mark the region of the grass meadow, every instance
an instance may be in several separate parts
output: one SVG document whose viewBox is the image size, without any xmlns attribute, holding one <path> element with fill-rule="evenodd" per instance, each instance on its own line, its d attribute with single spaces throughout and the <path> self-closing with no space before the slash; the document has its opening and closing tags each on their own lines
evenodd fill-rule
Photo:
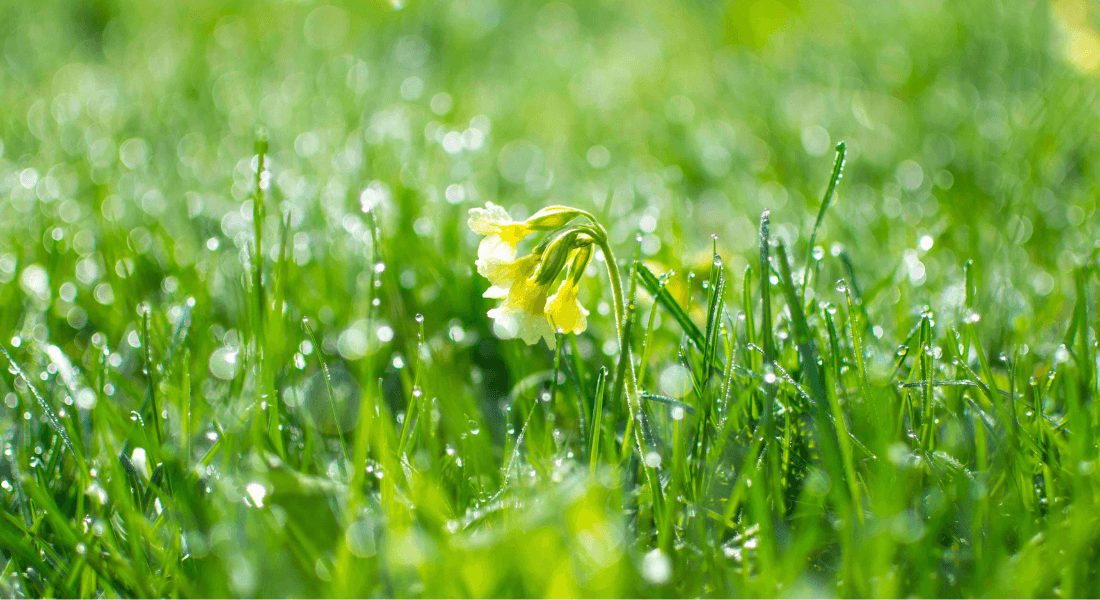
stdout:
<svg viewBox="0 0 1100 600">
<path fill-rule="evenodd" d="M 1100 595 L 1100 277 L 1100 7 L 1085 0 L 842 0 L 679 0 L 563 2 L 484 0 L 1 1 L 0 8 L 0 593 L 3 597 L 1095 597 Z"/>
</svg>

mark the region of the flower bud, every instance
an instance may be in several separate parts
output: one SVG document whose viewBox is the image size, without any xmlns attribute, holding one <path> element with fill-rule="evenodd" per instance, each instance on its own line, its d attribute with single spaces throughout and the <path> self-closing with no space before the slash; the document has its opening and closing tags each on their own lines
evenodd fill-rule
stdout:
<svg viewBox="0 0 1100 600">
<path fill-rule="evenodd" d="M 581 215 L 581 211 L 570 207 L 562 206 L 551 206 L 539 210 L 525 221 L 526 226 L 533 230 L 540 231 L 550 231 L 563 226 L 575 218 Z"/>
<path fill-rule="evenodd" d="M 570 254 L 575 248 L 579 232 L 575 230 L 568 230 L 553 239 L 544 252 L 537 276 L 537 283 L 546 285 L 554 281 L 566 264 Z"/>
<path fill-rule="evenodd" d="M 585 235 L 578 239 L 578 243 L 583 243 L 583 239 L 587 239 L 587 243 L 579 247 L 574 255 L 573 261 L 570 266 L 570 277 L 574 285 L 578 285 L 591 259 L 593 252 L 593 241 Z"/>
</svg>

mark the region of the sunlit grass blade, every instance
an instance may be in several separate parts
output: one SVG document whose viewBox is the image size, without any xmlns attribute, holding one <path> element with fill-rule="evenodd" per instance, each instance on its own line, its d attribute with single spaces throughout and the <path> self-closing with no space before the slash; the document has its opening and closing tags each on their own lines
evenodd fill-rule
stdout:
<svg viewBox="0 0 1100 600">
<path fill-rule="evenodd" d="M 600 446 L 603 430 L 603 418 L 605 387 L 606 389 L 605 381 L 607 373 L 607 369 L 601 369 L 597 375 L 594 388 L 593 407 L 590 438 L 591 439 L 589 465 L 591 470 L 596 470 L 600 456 Z"/>
<path fill-rule="evenodd" d="M 0 347 L 0 351 L 8 362 L 11 372 L 23 381 L 30 393 L 35 399 L 51 427 L 74 456 L 79 462 L 82 456 L 73 445 L 68 434 L 54 410 L 27 377 L 24 372 L 4 347 Z"/>
<path fill-rule="evenodd" d="M 343 453 L 345 474 L 351 459 L 340 423 L 341 423 L 338 412 L 336 396 L 333 390 L 331 376 L 327 365 L 319 350 L 317 356 L 325 384 L 327 396 L 332 412 L 335 427 L 337 428 L 341 449 Z M 302 323 L 315 348 L 322 349 L 307 319 L 303 319 Z M 407 438 L 410 423 L 412 419 L 412 403 L 402 431 L 402 449 Z"/>
<path fill-rule="evenodd" d="M 823 461 L 835 481 L 841 481 L 843 476 L 839 466 L 840 460 L 839 444 L 833 425 L 829 419 L 827 394 L 818 361 L 818 354 L 803 311 L 802 302 L 795 289 L 784 243 L 780 242 L 777 248 L 777 260 L 781 276 L 781 285 L 785 295 L 790 313 L 795 342 L 799 355 L 803 378 L 808 381 L 817 417 L 815 431 L 817 432 Z"/>
<path fill-rule="evenodd" d="M 836 154 L 833 167 L 826 190 L 813 227 L 809 236 L 805 263 L 807 271 L 802 281 L 802 292 L 804 296 L 810 276 L 809 270 L 814 261 L 812 259 L 817 233 L 824 219 L 826 213 L 835 195 L 836 188 L 842 176 L 847 149 L 846 143 L 842 141 L 836 145 Z"/>
<path fill-rule="evenodd" d="M 700 351 L 704 350 L 706 346 L 706 337 L 690 319 L 684 310 L 661 284 L 658 278 L 644 265 L 639 263 L 637 266 L 638 278 L 643 288 L 659 302 L 676 321 L 687 336 L 690 342 Z"/>
</svg>

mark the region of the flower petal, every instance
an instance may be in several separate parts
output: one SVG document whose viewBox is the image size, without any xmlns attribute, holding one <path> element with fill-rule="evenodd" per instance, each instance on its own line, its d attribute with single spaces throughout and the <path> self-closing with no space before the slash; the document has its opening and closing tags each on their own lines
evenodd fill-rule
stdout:
<svg viewBox="0 0 1100 600">
<path fill-rule="evenodd" d="M 505 209 L 491 202 L 486 202 L 485 208 L 473 208 L 469 210 L 468 226 L 475 232 L 481 235 L 490 235 L 495 233 L 499 233 L 501 226 L 509 225 L 513 224 L 513 222 Z"/>
<path fill-rule="evenodd" d="M 522 311 L 517 311 L 515 316 L 518 326 L 518 331 L 517 336 L 529 345 L 533 345 L 537 344 L 540 338 L 545 339 L 547 344 L 551 349 L 555 349 L 556 345 L 556 339 L 554 330 L 545 315 L 535 315 Z"/>
<path fill-rule="evenodd" d="M 500 235 L 493 233 L 482 239 L 479 245 L 478 252 L 478 261 L 492 258 L 509 261 L 515 260 L 516 249 L 515 245 L 503 240 Z"/>
<path fill-rule="evenodd" d="M 552 324 L 559 328 L 564 332 L 578 334 L 584 331 L 587 326 L 586 316 L 590 313 L 578 301 L 578 287 L 573 284 L 572 280 L 567 278 L 561 285 L 556 293 L 548 298 L 546 304 L 546 313 Z"/>
</svg>

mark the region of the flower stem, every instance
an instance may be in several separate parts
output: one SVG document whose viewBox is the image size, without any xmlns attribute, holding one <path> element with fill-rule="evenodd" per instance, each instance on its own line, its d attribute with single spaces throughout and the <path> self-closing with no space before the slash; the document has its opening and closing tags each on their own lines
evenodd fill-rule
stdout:
<svg viewBox="0 0 1100 600">
<path fill-rule="evenodd" d="M 616 258 L 607 240 L 606 231 L 592 219 L 599 235 L 595 238 L 604 255 L 612 290 L 613 299 L 620 350 L 620 360 L 624 360 L 626 365 L 623 381 L 625 388 L 628 408 L 632 422 L 640 418 L 640 402 L 636 376 L 632 360 L 630 356 L 630 348 L 626 325 L 627 314 L 624 298 L 624 292 Z M 644 459 L 644 447 L 641 437 L 641 423 L 633 432 L 640 458 Z"/>
</svg>

